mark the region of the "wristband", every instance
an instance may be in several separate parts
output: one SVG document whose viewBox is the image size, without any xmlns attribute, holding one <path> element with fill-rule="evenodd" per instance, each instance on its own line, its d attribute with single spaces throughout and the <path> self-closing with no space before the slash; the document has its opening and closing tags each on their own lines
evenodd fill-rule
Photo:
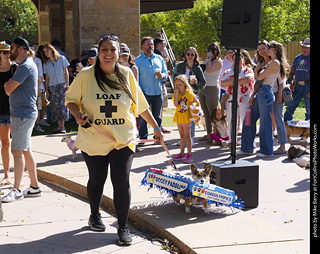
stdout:
<svg viewBox="0 0 320 254">
<path fill-rule="evenodd" d="M 154 133 L 156 130 L 160 130 L 161 128 L 162 127 L 158 127 L 154 129 Z"/>
</svg>

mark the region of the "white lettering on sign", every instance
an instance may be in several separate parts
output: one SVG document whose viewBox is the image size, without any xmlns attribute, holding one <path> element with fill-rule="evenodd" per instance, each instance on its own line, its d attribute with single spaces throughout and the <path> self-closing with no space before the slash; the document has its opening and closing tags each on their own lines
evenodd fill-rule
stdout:
<svg viewBox="0 0 320 254">
<path fill-rule="evenodd" d="M 173 179 L 169 177 L 163 175 L 159 175 L 149 171 L 146 178 L 148 182 L 152 183 L 157 185 L 168 189 L 173 191 L 180 192 L 181 192 L 187 189 L 188 185 L 189 184 L 177 179 Z"/>
</svg>

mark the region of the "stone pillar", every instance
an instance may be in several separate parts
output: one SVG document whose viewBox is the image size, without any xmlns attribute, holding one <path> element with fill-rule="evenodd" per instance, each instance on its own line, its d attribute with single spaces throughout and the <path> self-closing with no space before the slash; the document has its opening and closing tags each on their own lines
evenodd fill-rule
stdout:
<svg viewBox="0 0 320 254">
<path fill-rule="evenodd" d="M 68 56 L 70 61 L 73 59 L 77 58 L 79 56 L 75 50 L 74 43 L 75 43 L 73 29 L 74 29 L 73 20 L 73 1 L 71 0 L 64 0 L 64 8 L 65 14 L 64 12 L 65 21 L 65 25 L 64 23 L 65 29 L 65 37 L 64 35 L 65 40 L 64 43 L 65 47 L 65 51 Z"/>
<path fill-rule="evenodd" d="M 126 43 L 131 49 L 133 55 L 138 56 L 140 49 L 140 0 L 79 0 L 79 17 L 79 28 L 80 48 L 79 55 L 81 50 L 90 48 L 95 44 L 97 44 L 100 36 L 107 34 L 113 34 L 118 36 L 120 41 Z"/>
<path fill-rule="evenodd" d="M 49 0 L 42 0 L 40 1 L 39 2 L 38 24 L 38 39 L 39 45 L 43 45 L 47 43 L 50 43 L 52 39 L 50 29 L 50 24 L 49 9 L 49 5 L 48 7 Z"/>
</svg>

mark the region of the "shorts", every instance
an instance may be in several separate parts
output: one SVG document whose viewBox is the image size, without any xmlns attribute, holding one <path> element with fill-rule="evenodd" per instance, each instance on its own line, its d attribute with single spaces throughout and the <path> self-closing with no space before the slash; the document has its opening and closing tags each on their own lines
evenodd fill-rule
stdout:
<svg viewBox="0 0 320 254">
<path fill-rule="evenodd" d="M 11 117 L 12 137 L 11 146 L 11 150 L 17 150 L 26 151 L 31 148 L 31 136 L 36 119 L 21 118 Z"/>
<path fill-rule="evenodd" d="M 11 125 L 10 116 L 11 115 L 0 115 L 0 125 Z"/>
<path fill-rule="evenodd" d="M 192 128 L 191 127 L 192 122 L 188 123 L 182 124 L 177 123 L 178 128 L 180 126 L 184 126 Z"/>
</svg>

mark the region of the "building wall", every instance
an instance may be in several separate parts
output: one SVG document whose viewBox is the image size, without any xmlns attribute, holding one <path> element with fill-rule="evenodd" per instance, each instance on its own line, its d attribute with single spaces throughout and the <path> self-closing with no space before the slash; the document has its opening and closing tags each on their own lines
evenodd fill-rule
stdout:
<svg viewBox="0 0 320 254">
<path fill-rule="evenodd" d="M 139 54 L 140 28 L 140 0 L 135 0 L 79 0 L 79 10 L 80 18 L 79 16 L 80 28 L 80 49 L 88 49 L 98 42 L 101 35 L 109 34 L 113 34 L 118 36 L 121 42 L 127 43 L 135 55 Z"/>
<path fill-rule="evenodd" d="M 118 35 L 120 42 L 126 43 L 131 49 L 133 54 L 137 56 L 140 50 L 140 0 L 38 0 L 39 20 L 39 44 L 49 43 L 55 39 L 61 41 L 61 47 L 67 54 L 70 60 L 78 57 L 83 49 L 88 49 L 97 44 L 101 35 L 110 34 Z"/>
</svg>

